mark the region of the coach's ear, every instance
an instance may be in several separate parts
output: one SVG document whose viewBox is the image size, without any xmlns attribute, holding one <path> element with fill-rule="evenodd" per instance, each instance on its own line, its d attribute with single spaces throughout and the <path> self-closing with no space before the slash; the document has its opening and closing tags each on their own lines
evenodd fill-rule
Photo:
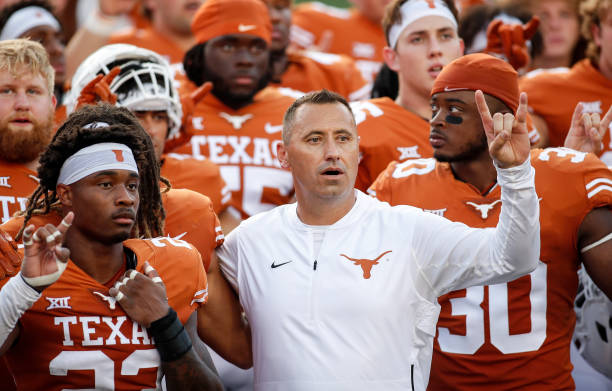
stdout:
<svg viewBox="0 0 612 391">
<path fill-rule="evenodd" d="M 63 184 L 58 184 L 56 187 L 56 193 L 59 200 L 62 206 L 71 207 L 72 205 L 72 190 L 70 186 Z"/>
<path fill-rule="evenodd" d="M 288 156 L 286 148 L 283 142 L 281 142 L 277 144 L 277 157 L 279 161 L 282 168 L 289 169 L 290 167 L 288 160 Z"/>
</svg>

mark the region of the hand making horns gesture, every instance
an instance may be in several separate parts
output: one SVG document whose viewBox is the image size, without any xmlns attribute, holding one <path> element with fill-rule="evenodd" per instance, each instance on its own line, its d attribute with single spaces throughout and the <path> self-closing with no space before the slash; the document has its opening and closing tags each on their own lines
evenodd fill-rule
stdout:
<svg viewBox="0 0 612 391">
<path fill-rule="evenodd" d="M 601 153 L 604 147 L 602 141 L 605 134 L 612 122 L 612 105 L 601 120 L 599 113 L 585 113 L 583 103 L 578 103 L 573 114 L 570 127 L 563 146 L 584 152 L 591 152 L 597 154 Z"/>
<path fill-rule="evenodd" d="M 66 268 L 70 252 L 67 248 L 63 247 L 62 243 L 66 232 L 72 223 L 74 216 L 73 212 L 69 212 L 57 227 L 51 224 L 38 228 L 34 233 L 34 225 L 30 225 L 26 227 L 23 234 L 24 254 L 21 271 L 24 280 L 32 287 L 40 292 L 55 282 L 61 275 Z"/>
<path fill-rule="evenodd" d="M 475 99 L 483 124 L 489 146 L 489 153 L 499 167 L 506 168 L 517 166 L 526 161 L 530 153 L 530 143 L 527 128 L 526 118 L 527 112 L 527 96 L 525 92 L 521 93 L 518 108 L 516 112 L 516 116 L 510 113 L 495 113 L 492 117 L 489 109 L 482 91 L 477 90 L 475 94 Z"/>
</svg>

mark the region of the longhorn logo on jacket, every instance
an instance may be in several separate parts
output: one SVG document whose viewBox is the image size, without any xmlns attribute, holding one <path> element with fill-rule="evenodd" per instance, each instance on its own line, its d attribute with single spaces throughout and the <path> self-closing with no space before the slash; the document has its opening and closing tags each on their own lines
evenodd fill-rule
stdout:
<svg viewBox="0 0 612 391">
<path fill-rule="evenodd" d="M 351 261 L 356 265 L 361 266 L 363 273 L 363 278 L 368 280 L 371 276 L 371 270 L 374 265 L 379 264 L 378 260 L 388 253 L 393 252 L 390 250 L 384 252 L 374 259 L 357 259 L 349 257 L 344 254 L 339 254 L 342 256 Z"/>
</svg>

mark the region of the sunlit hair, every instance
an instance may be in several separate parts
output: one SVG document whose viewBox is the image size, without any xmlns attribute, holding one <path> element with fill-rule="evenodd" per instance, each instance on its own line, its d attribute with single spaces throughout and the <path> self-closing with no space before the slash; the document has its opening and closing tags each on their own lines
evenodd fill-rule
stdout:
<svg viewBox="0 0 612 391">
<path fill-rule="evenodd" d="M 27 39 L 10 40 L 0 41 L 0 70 L 10 72 L 13 77 L 20 76 L 23 72 L 23 67 L 28 68 L 33 75 L 40 74 L 45 79 L 49 94 L 53 94 L 55 74 L 54 70 L 49 61 L 49 58 L 45 49 L 40 43 Z"/>
<path fill-rule="evenodd" d="M 25 216 L 23 226 L 16 239 L 19 239 L 30 218 L 34 215 L 48 214 L 51 210 L 61 212 L 61 205 L 56 192 L 56 185 L 61 168 L 66 159 L 81 149 L 94 144 L 110 142 L 124 144 L 131 149 L 138 167 L 140 179 L 139 193 L 140 201 L 137 217 L 137 222 L 132 232 L 132 237 L 154 237 L 163 235 L 163 225 L 165 217 L 159 186 L 160 181 L 170 188 L 168 181 L 160 177 L 160 167 L 150 138 L 137 119 L 128 109 L 113 106 L 104 103 L 96 106 L 87 105 L 71 114 L 58 130 L 41 157 L 38 172 L 40 184 L 29 199 L 26 210 L 21 214 Z M 86 125 L 97 122 L 109 123 L 109 127 L 87 127 Z"/>
<path fill-rule="evenodd" d="M 599 62 L 601 48 L 595 44 L 591 26 L 595 25 L 601 27 L 601 22 L 603 18 L 605 18 L 608 12 L 612 12 L 612 0 L 584 0 L 580 5 L 580 13 L 582 20 L 581 32 L 588 42 L 586 53 L 587 57 L 596 64 Z"/>
<path fill-rule="evenodd" d="M 354 115 L 350 106 L 344 97 L 334 92 L 323 89 L 323 90 L 311 92 L 297 99 L 287 110 L 284 115 L 283 122 L 282 138 L 285 145 L 288 145 L 290 140 L 292 130 L 294 126 L 295 117 L 298 109 L 305 104 L 312 104 L 317 105 L 338 103 L 344 105 L 351 114 L 351 118 L 355 124 Z"/>
</svg>

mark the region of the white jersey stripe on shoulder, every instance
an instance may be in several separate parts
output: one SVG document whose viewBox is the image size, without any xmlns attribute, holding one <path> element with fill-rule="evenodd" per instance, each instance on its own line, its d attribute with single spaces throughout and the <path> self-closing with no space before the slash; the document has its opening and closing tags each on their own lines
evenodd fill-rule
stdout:
<svg viewBox="0 0 612 391">
<path fill-rule="evenodd" d="M 601 183 L 606 183 L 612 185 L 612 180 L 607 178 L 597 178 L 593 180 L 586 185 L 586 189 L 588 190 L 597 185 Z"/>
<path fill-rule="evenodd" d="M 215 228 L 215 232 L 217 233 L 221 231 L 222 231 L 222 227 L 219 225 L 218 224 Z"/>
<path fill-rule="evenodd" d="M 217 240 L 217 242 L 221 240 L 224 240 L 224 235 L 222 234 L 218 235 L 217 235 L 215 239 L 216 242 Z"/>
<path fill-rule="evenodd" d="M 598 193 L 602 191 L 608 191 L 612 192 L 612 186 L 602 185 L 595 188 L 587 194 L 588 198 L 591 198 Z"/>
</svg>

